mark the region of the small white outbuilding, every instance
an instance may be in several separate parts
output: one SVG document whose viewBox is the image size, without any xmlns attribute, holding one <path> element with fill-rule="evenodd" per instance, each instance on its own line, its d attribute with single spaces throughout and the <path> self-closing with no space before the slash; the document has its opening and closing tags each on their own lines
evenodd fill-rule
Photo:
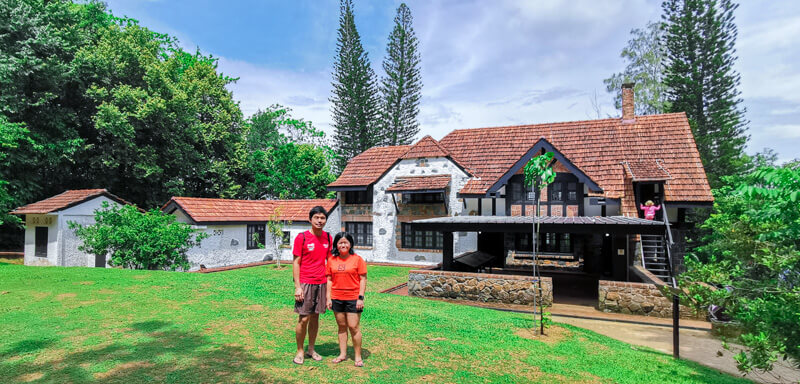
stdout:
<svg viewBox="0 0 800 384">
<path fill-rule="evenodd" d="M 34 266 L 74 266 L 107 267 L 107 260 L 103 257 L 97 257 L 79 250 L 81 241 L 69 227 L 69 222 L 75 222 L 82 225 L 89 225 L 94 224 L 94 213 L 106 202 L 111 205 L 123 205 L 129 203 L 103 189 L 85 189 L 81 190 L 68 190 L 58 195 L 18 208 L 10 213 L 24 216 L 25 230 L 24 264 Z"/>
</svg>

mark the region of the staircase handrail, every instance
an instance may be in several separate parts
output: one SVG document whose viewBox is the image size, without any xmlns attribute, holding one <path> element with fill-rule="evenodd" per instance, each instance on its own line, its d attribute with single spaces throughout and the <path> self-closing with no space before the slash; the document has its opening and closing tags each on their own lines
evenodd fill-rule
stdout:
<svg viewBox="0 0 800 384">
<path fill-rule="evenodd" d="M 666 252 L 668 261 L 668 269 L 670 276 L 671 282 L 673 287 L 677 287 L 677 283 L 673 269 L 673 263 L 671 253 L 671 248 L 674 243 L 672 235 L 666 207 L 662 201 L 661 207 L 663 214 L 663 219 L 666 227 L 667 243 L 665 247 Z"/>
</svg>

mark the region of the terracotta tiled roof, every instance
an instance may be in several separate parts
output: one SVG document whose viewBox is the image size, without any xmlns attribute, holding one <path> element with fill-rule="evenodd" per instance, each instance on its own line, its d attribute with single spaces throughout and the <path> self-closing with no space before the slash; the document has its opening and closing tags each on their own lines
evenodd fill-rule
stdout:
<svg viewBox="0 0 800 384">
<path fill-rule="evenodd" d="M 174 197 L 163 206 L 161 210 L 166 210 L 173 203 L 180 208 L 193 220 L 198 223 L 225 222 L 260 222 L 277 219 L 287 221 L 308 221 L 308 213 L 315 206 L 323 206 L 328 212 L 336 206 L 338 200 L 332 199 L 277 200 L 241 200 L 208 198 Z M 277 209 L 277 215 L 273 216 Z"/>
<path fill-rule="evenodd" d="M 482 194 L 504 174 L 541 138 L 545 138 L 569 160 L 602 188 L 606 197 L 621 198 L 625 185 L 622 161 L 659 162 L 662 168 L 668 171 L 670 179 L 666 181 L 665 201 L 713 201 L 703 167 L 685 113 L 644 116 L 637 116 L 634 122 L 624 123 L 618 118 L 584 121 L 489 128 L 455 130 L 439 141 L 456 159 L 473 170 L 476 177 L 470 180 L 460 192 L 464 194 Z"/>
<path fill-rule="evenodd" d="M 373 147 L 351 159 L 337 180 L 327 186 L 329 187 L 366 186 L 375 182 L 404 154 L 410 149 L 408 145 L 398 146 Z"/>
<path fill-rule="evenodd" d="M 433 175 L 431 176 L 405 176 L 396 178 L 395 183 L 386 189 L 387 192 L 421 191 L 422 190 L 441 190 L 446 188 L 450 182 L 451 178 L 451 175 Z"/>
<path fill-rule="evenodd" d="M 445 149 L 434 139 L 428 135 L 421 139 L 408 150 L 400 159 L 428 158 L 431 157 L 446 157 L 450 155 L 448 151 Z"/>
<path fill-rule="evenodd" d="M 661 181 L 670 179 L 669 172 L 660 165 L 660 161 L 656 160 L 632 160 L 623 162 L 624 168 L 628 176 L 634 181 Z"/>
<path fill-rule="evenodd" d="M 13 214 L 44 214 L 59 211 L 73 206 L 98 196 L 105 196 L 112 200 L 116 201 L 122 204 L 130 204 L 130 203 L 110 193 L 105 189 L 82 189 L 80 190 L 68 190 L 62 193 L 52 197 L 20 207 L 11 212 Z"/>
</svg>

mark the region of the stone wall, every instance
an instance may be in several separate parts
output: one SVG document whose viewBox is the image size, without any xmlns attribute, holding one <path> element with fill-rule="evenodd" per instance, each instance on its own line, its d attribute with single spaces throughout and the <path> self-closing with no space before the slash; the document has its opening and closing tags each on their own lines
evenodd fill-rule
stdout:
<svg viewBox="0 0 800 384">
<path fill-rule="evenodd" d="M 672 318 L 672 297 L 666 297 L 662 294 L 660 286 L 655 284 L 599 280 L 598 285 L 598 309 L 604 312 L 610 312 L 668 318 Z M 680 317 L 688 319 L 704 319 L 703 315 L 686 306 L 680 305 Z"/>
<path fill-rule="evenodd" d="M 577 259 L 572 255 L 544 254 L 540 254 L 537 263 L 544 270 L 553 270 L 562 271 L 579 272 L 583 270 L 583 259 Z M 505 267 L 531 267 L 533 264 L 532 252 L 528 252 L 509 250 L 505 261 Z"/>
<path fill-rule="evenodd" d="M 420 205 L 404 204 L 397 213 L 395 203 L 401 204 L 400 193 L 393 200 L 390 193 L 386 193 L 386 189 L 394 183 L 397 177 L 408 176 L 451 175 L 451 181 L 447 191 L 447 207 L 449 207 L 449 215 L 461 215 L 464 207 L 457 194 L 469 179 L 468 175 L 449 159 L 441 158 L 428 158 L 427 162 L 421 163 L 413 159 L 401 160 L 390 168 L 385 175 L 374 184 L 372 213 L 373 231 L 373 248 L 371 254 L 363 253 L 367 261 L 413 263 L 429 265 L 442 262 L 441 250 L 436 252 L 398 249 L 398 231 L 402 223 L 429 217 L 446 216 L 444 203 L 433 205 L 426 204 Z M 470 233 L 466 237 L 455 236 L 454 247 L 456 253 L 474 250 L 477 244 L 477 233 Z"/>
<path fill-rule="evenodd" d="M 528 305 L 533 303 L 534 295 L 534 277 L 525 276 L 456 272 L 435 270 L 411 270 L 409 274 L 408 292 L 413 296 L 443 298 Z M 548 277 L 543 277 L 542 282 L 544 306 L 552 306 L 553 298 L 552 279 Z"/>
</svg>

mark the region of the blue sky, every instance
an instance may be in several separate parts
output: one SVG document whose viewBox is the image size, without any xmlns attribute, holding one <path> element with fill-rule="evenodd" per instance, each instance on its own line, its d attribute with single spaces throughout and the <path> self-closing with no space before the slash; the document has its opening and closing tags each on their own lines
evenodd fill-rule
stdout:
<svg viewBox="0 0 800 384">
<path fill-rule="evenodd" d="M 660 17 L 660 2 L 647 0 L 498 1 L 412 0 L 406 2 L 412 10 L 422 58 L 421 136 L 428 134 L 438 139 L 454 129 L 590 119 L 600 117 L 619 115 L 601 80 L 625 67 L 618 54 L 630 37 L 630 31 Z M 152 30 L 176 36 L 186 49 L 200 49 L 219 58 L 221 72 L 241 79 L 230 87 L 247 117 L 260 108 L 276 103 L 291 107 L 295 116 L 304 118 L 331 134 L 330 85 L 338 22 L 338 1 L 264 1 L 108 0 L 109 7 L 116 15 L 133 17 Z M 739 33 L 736 68 L 742 76 L 741 90 L 749 121 L 750 154 L 769 146 L 777 151 L 782 161 L 800 157 L 800 50 L 793 41 L 800 33 L 800 1 L 783 0 L 765 2 L 745 1 L 735 13 Z M 386 42 L 399 1 L 377 1 L 355 0 L 356 24 L 374 69 L 380 76 Z"/>
</svg>

